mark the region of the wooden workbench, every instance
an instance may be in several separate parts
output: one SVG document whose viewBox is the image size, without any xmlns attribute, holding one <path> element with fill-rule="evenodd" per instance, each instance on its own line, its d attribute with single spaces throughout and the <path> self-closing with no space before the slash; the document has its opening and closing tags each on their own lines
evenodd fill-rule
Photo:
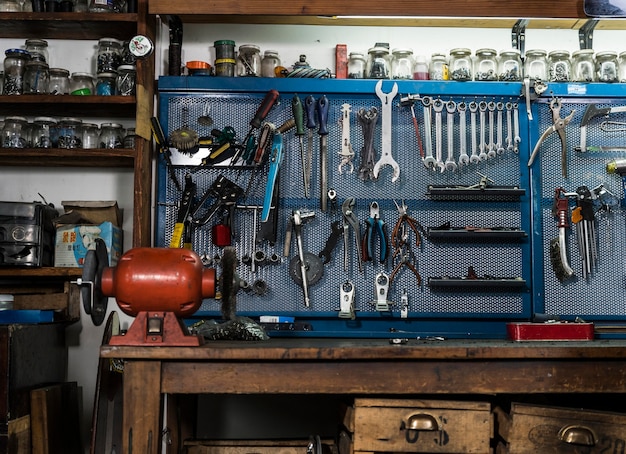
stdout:
<svg viewBox="0 0 626 454">
<path fill-rule="evenodd" d="M 388 340 L 356 339 L 280 339 L 262 342 L 212 342 L 200 347 L 129 347 L 104 345 L 101 349 L 101 358 L 124 359 L 123 452 L 157 453 L 159 444 L 161 404 L 161 394 L 285 394 L 388 395 L 455 394 L 626 393 L 626 340 L 600 340 L 585 342 L 528 342 L 457 340 L 411 340 L 405 345 L 392 345 Z"/>
</svg>

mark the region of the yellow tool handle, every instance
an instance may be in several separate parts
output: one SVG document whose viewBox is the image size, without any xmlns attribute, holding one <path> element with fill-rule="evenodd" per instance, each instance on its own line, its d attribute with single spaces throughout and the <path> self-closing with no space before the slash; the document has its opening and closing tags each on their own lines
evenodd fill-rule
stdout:
<svg viewBox="0 0 626 454">
<path fill-rule="evenodd" d="M 180 248 L 181 246 L 181 241 L 183 236 L 184 230 L 184 223 L 176 223 L 174 227 L 169 247 L 172 248 Z"/>
</svg>

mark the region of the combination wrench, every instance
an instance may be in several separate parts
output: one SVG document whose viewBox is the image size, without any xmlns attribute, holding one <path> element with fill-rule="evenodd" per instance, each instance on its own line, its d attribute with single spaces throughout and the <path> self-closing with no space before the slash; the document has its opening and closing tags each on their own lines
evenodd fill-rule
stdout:
<svg viewBox="0 0 626 454">
<path fill-rule="evenodd" d="M 480 146 L 479 144 L 480 151 L 478 156 L 480 161 L 484 161 L 488 158 L 486 150 L 488 146 L 486 142 L 486 131 L 485 129 L 486 125 L 486 121 L 487 101 L 481 101 L 478 106 L 479 106 L 480 116 Z"/>
<path fill-rule="evenodd" d="M 513 107 L 514 132 L 513 142 L 514 146 L 513 149 L 514 153 L 519 153 L 519 144 L 521 141 L 519 125 L 519 106 L 517 102 L 514 102 L 512 107 Z"/>
<path fill-rule="evenodd" d="M 513 151 L 514 148 L 513 143 L 512 119 L 512 102 L 508 102 L 505 104 L 506 114 L 507 131 L 506 142 L 506 147 L 507 151 Z"/>
<path fill-rule="evenodd" d="M 385 94 L 382 90 L 382 85 L 383 81 L 382 79 L 377 82 L 375 89 L 376 93 L 382 104 L 382 137 L 381 156 L 379 160 L 375 163 L 373 171 L 374 178 L 377 179 L 381 168 L 387 164 L 393 168 L 392 182 L 397 181 L 400 175 L 400 168 L 398 164 L 392 156 L 392 113 L 391 109 L 393 100 L 398 92 L 398 85 L 394 82 L 391 92 Z"/>
<path fill-rule="evenodd" d="M 494 101 L 490 101 L 487 106 L 489 113 L 489 142 L 487 156 L 489 158 L 495 158 L 496 154 L 496 146 L 494 138 L 495 130 L 495 116 L 496 104 Z"/>
<path fill-rule="evenodd" d="M 471 101 L 468 106 L 470 113 L 471 152 L 470 161 L 471 163 L 476 164 L 480 162 L 478 146 L 477 127 L 477 114 L 479 107 L 477 101 Z"/>
<path fill-rule="evenodd" d="M 467 153 L 466 134 L 466 113 L 467 107 L 466 102 L 462 101 L 457 104 L 457 109 L 459 113 L 459 146 L 460 152 L 458 162 L 459 166 L 466 166 L 470 163 L 470 159 Z"/>
<path fill-rule="evenodd" d="M 452 172 L 456 171 L 458 167 L 454 159 L 454 117 L 457 107 L 456 103 L 452 100 L 449 100 L 446 104 L 447 118 L 447 149 L 448 147 L 447 157 L 445 163 L 445 169 Z"/>
<path fill-rule="evenodd" d="M 424 136 L 425 148 L 425 156 L 423 160 L 423 163 L 426 168 L 430 170 L 434 170 L 436 166 L 436 160 L 433 156 L 432 137 L 432 114 L 431 110 L 433 101 L 431 97 L 426 96 L 422 98 L 424 122 L 424 128 L 425 132 Z"/>
<path fill-rule="evenodd" d="M 497 128 L 496 151 L 498 155 L 504 153 L 505 149 L 503 145 L 503 120 L 504 106 L 503 102 L 496 102 L 497 118 Z"/>
<path fill-rule="evenodd" d="M 445 163 L 443 162 L 442 137 L 442 112 L 444 108 L 444 102 L 439 98 L 433 101 L 433 109 L 435 113 L 435 147 L 436 165 L 442 173 L 445 169 Z"/>
</svg>

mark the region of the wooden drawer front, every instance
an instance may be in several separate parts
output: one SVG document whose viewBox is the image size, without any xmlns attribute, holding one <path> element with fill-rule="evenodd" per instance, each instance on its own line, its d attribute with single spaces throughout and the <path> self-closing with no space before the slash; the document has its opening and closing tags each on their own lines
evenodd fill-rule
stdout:
<svg viewBox="0 0 626 454">
<path fill-rule="evenodd" d="M 377 405 L 371 406 L 355 406 L 354 420 L 354 451 L 383 452 L 471 453 L 488 453 L 493 430 L 492 417 L 489 404 L 461 402 L 413 401 L 393 400 L 386 406 Z"/>
<path fill-rule="evenodd" d="M 496 408 L 499 435 L 505 440 L 508 454 L 519 453 L 540 452 L 544 454 L 559 453 L 582 453 L 586 454 L 603 453 L 626 453 L 626 414 L 514 404 L 509 415 Z"/>
</svg>

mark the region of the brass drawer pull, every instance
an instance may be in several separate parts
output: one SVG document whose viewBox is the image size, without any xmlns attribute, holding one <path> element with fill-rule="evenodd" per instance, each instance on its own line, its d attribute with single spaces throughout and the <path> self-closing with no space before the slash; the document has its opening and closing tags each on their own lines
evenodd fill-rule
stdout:
<svg viewBox="0 0 626 454">
<path fill-rule="evenodd" d="M 419 414 L 415 414 L 410 416 L 406 422 L 403 421 L 401 425 L 401 430 L 429 431 L 435 431 L 439 430 L 439 425 L 437 420 L 434 416 L 424 413 Z"/>
<path fill-rule="evenodd" d="M 559 432 L 558 435 L 559 440 L 565 443 L 586 446 L 595 446 L 596 442 L 596 437 L 592 430 L 587 427 L 570 425 L 562 427 Z"/>
</svg>

